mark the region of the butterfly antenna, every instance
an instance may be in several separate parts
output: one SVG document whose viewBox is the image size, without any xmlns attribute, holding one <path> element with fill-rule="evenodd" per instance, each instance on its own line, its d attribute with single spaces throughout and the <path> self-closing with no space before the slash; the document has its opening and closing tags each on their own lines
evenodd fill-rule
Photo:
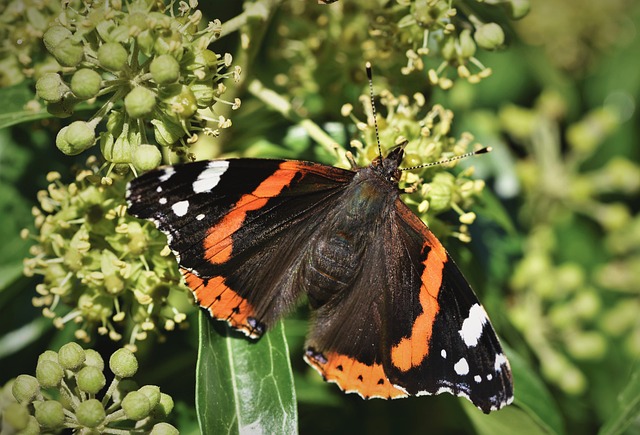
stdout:
<svg viewBox="0 0 640 435">
<path fill-rule="evenodd" d="M 379 134 L 379 130 L 377 122 L 375 101 L 374 100 L 374 95 L 372 75 L 372 68 L 371 63 L 367 61 L 365 65 L 369 85 L 371 104 L 372 108 L 372 112 L 374 123 L 377 143 L 379 154 L 381 161 L 383 161 Z"/>
<path fill-rule="evenodd" d="M 411 170 L 436 166 L 448 163 L 454 161 L 463 159 L 469 157 L 487 153 L 493 150 L 491 147 L 485 147 L 475 151 L 470 152 L 460 155 L 456 156 L 446 159 L 435 162 L 414 166 L 406 168 L 400 168 L 401 171 Z"/>
</svg>

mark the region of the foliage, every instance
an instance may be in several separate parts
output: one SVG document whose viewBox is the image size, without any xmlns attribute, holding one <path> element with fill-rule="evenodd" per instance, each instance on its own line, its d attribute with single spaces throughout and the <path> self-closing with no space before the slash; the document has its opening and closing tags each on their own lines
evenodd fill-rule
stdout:
<svg viewBox="0 0 640 435">
<path fill-rule="evenodd" d="M 640 43 L 633 30 L 640 25 L 640 8 L 631 0 L 562 2 L 514 0 L 340 0 L 333 2 L 262 0 L 199 2 L 147 0 L 15 0 L 0 4 L 0 127 L 0 238 L 0 350 L 3 426 L 55 429 L 78 413 L 78 402 L 104 398 L 82 418 L 90 427 L 92 414 L 135 412 L 146 399 L 139 395 L 107 408 L 111 393 L 100 367 L 87 388 L 78 374 L 91 364 L 65 367 L 63 383 L 46 384 L 48 396 L 22 397 L 43 381 L 43 360 L 56 374 L 61 352 L 79 341 L 91 357 L 101 361 L 120 347 L 135 352 L 140 383 L 161 386 L 144 389 L 147 396 L 174 398 L 173 412 L 165 419 L 183 433 L 254 430 L 269 432 L 340 433 L 468 432 L 487 433 L 633 433 L 640 429 L 640 316 L 640 248 L 638 117 L 634 107 L 640 94 L 636 56 Z M 348 152 L 363 166 L 377 156 L 376 132 L 364 68 L 366 60 L 373 64 L 378 126 L 383 152 L 406 139 L 408 167 L 460 155 L 481 144 L 494 149 L 489 155 L 404 173 L 403 184 L 417 188 L 404 198 L 441 239 L 475 287 L 507 348 L 515 376 L 516 404 L 486 417 L 461 400 L 446 395 L 384 402 L 343 395 L 300 361 L 308 311 L 303 307 L 254 344 L 220 327 L 194 309 L 163 236 L 151 225 L 126 215 L 125 185 L 136 173 L 181 160 L 236 156 L 308 159 L 348 168 Z M 173 433 L 168 423 L 153 427 L 146 419 L 139 432 Z M 58 398 L 71 391 L 78 394 L 75 406 Z M 32 400 L 48 403 L 40 413 Z"/>
</svg>

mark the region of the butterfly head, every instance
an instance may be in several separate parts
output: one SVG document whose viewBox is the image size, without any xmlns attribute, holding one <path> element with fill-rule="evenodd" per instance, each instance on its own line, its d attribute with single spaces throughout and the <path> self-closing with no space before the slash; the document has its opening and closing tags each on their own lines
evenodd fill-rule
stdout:
<svg viewBox="0 0 640 435">
<path fill-rule="evenodd" d="M 371 166 L 378 174 L 386 180 L 395 184 L 399 182 L 401 175 L 401 171 L 399 167 L 404 157 L 404 143 L 392 149 L 386 157 L 379 156 L 372 161 Z"/>
</svg>

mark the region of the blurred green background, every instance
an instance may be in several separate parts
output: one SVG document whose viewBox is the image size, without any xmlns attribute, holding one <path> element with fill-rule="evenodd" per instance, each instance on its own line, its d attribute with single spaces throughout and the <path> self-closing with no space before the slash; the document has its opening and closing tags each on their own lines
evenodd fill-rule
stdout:
<svg viewBox="0 0 640 435">
<path fill-rule="evenodd" d="M 218 53 L 230 52 L 243 71 L 239 83 L 228 80 L 224 100 L 242 99 L 239 110 L 220 109 L 234 124 L 218 137 L 205 139 L 193 148 L 200 159 L 227 156 L 301 158 L 333 164 L 337 162 L 304 122 L 310 120 L 346 148 L 350 139 L 359 138 L 352 121 L 340 114 L 344 104 L 353 104 L 357 118 L 366 118 L 358 98 L 367 92 L 364 61 L 373 62 L 375 91 L 388 90 L 395 95 L 424 94 L 427 108 L 437 103 L 453 111 L 452 137 L 469 131 L 481 145 L 493 147 L 494 153 L 465 162 L 488 185 L 472 209 L 479 217 L 469 229 L 473 241 L 464 244 L 444 231 L 438 234 L 476 290 L 506 347 L 515 373 L 516 405 L 486 417 L 462 400 L 447 395 L 391 401 L 364 401 L 326 384 L 302 362 L 302 347 L 307 327 L 305 308 L 283 321 L 291 354 L 298 405 L 299 432 L 305 433 L 640 433 L 640 201 L 640 118 L 636 107 L 640 91 L 640 3 L 630 0 L 532 0 L 528 14 L 514 21 L 524 2 L 453 1 L 462 27 L 479 27 L 475 19 L 500 24 L 506 40 L 497 50 L 478 50 L 462 62 L 476 73 L 490 67 L 491 74 L 480 80 L 462 78 L 457 63 L 446 61 L 445 40 L 434 40 L 430 53 L 418 56 L 410 52 L 420 45 L 424 29 L 409 20 L 424 2 L 341 0 L 329 6 L 309 1 L 205 1 L 199 7 L 207 18 L 233 24 L 236 16 L 247 20 L 210 46 Z M 47 188 L 46 173 L 57 170 L 66 183 L 95 149 L 76 157 L 65 156 L 53 145 L 57 131 L 69 122 L 24 109 L 34 97 L 35 74 L 20 62 L 22 21 L 9 17 L 9 1 L 0 7 L 3 47 L 0 56 L 0 177 L 0 386 L 21 373 L 33 373 L 39 353 L 74 339 L 73 324 L 59 331 L 32 304 L 39 276 L 23 276 L 23 259 L 29 257 L 31 241 L 20 238 L 22 228 L 34 229 L 33 207 L 38 205 L 38 191 Z M 158 385 L 176 401 L 172 423 L 184 433 L 197 432 L 194 384 L 198 342 L 196 311 L 190 308 L 188 327 L 137 343 L 141 369 L 138 381 Z M 89 346 L 107 355 L 121 345 L 99 335 Z M 34 63 L 45 62 L 44 49 L 36 40 L 29 55 Z M 71 120 L 86 119 L 92 108 L 79 109 Z M 452 83 L 428 79 L 430 68 Z M 39 4 L 23 0 L 28 7 Z"/>
</svg>

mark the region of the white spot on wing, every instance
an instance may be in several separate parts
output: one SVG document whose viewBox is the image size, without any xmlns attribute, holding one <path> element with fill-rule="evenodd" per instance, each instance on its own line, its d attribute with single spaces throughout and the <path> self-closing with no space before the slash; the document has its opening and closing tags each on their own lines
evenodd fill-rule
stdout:
<svg viewBox="0 0 640 435">
<path fill-rule="evenodd" d="M 162 182 L 165 182 L 175 174 L 175 170 L 173 167 L 169 167 L 164 170 L 162 175 L 159 176 L 159 180 Z"/>
<path fill-rule="evenodd" d="M 209 162 L 205 170 L 202 171 L 198 176 L 196 180 L 192 185 L 194 193 L 203 193 L 210 192 L 219 182 L 221 177 L 226 171 L 229 165 L 228 161 L 221 160 L 217 161 L 213 161 Z"/>
<path fill-rule="evenodd" d="M 497 372 L 501 371 L 503 365 L 508 365 L 508 360 L 507 360 L 505 355 L 501 353 L 496 355 L 496 357 L 494 367 Z"/>
<path fill-rule="evenodd" d="M 445 349 L 443 349 L 442 348 L 441 353 L 442 358 L 446 359 L 447 355 L 447 353 Z"/>
<path fill-rule="evenodd" d="M 157 193 L 161 193 L 163 189 L 162 188 L 161 186 L 158 186 L 156 190 Z"/>
<path fill-rule="evenodd" d="M 470 308 L 468 317 L 463 322 L 462 327 L 459 331 L 459 333 L 465 343 L 469 348 L 477 345 L 482 334 L 484 326 L 488 321 L 486 313 L 483 307 L 477 303 Z"/>
<path fill-rule="evenodd" d="M 171 207 L 173 211 L 178 217 L 182 217 L 186 215 L 189 207 L 189 203 L 187 200 L 183 200 L 175 203 Z"/>
<path fill-rule="evenodd" d="M 167 203 L 167 199 L 163 197 L 164 198 L 160 198 L 159 201 L 159 202 L 161 205 L 165 205 Z"/>
<path fill-rule="evenodd" d="M 454 369 L 457 374 L 461 376 L 466 375 L 469 373 L 469 366 L 467 361 L 465 358 L 461 358 L 454 366 Z"/>
<path fill-rule="evenodd" d="M 476 375 L 475 374 L 474 379 L 476 383 L 480 383 L 482 381 L 482 377 L 480 375 Z"/>
<path fill-rule="evenodd" d="M 198 214 L 195 218 L 196 220 L 201 221 L 203 218 L 204 220 L 205 215 L 203 214 Z"/>
</svg>

